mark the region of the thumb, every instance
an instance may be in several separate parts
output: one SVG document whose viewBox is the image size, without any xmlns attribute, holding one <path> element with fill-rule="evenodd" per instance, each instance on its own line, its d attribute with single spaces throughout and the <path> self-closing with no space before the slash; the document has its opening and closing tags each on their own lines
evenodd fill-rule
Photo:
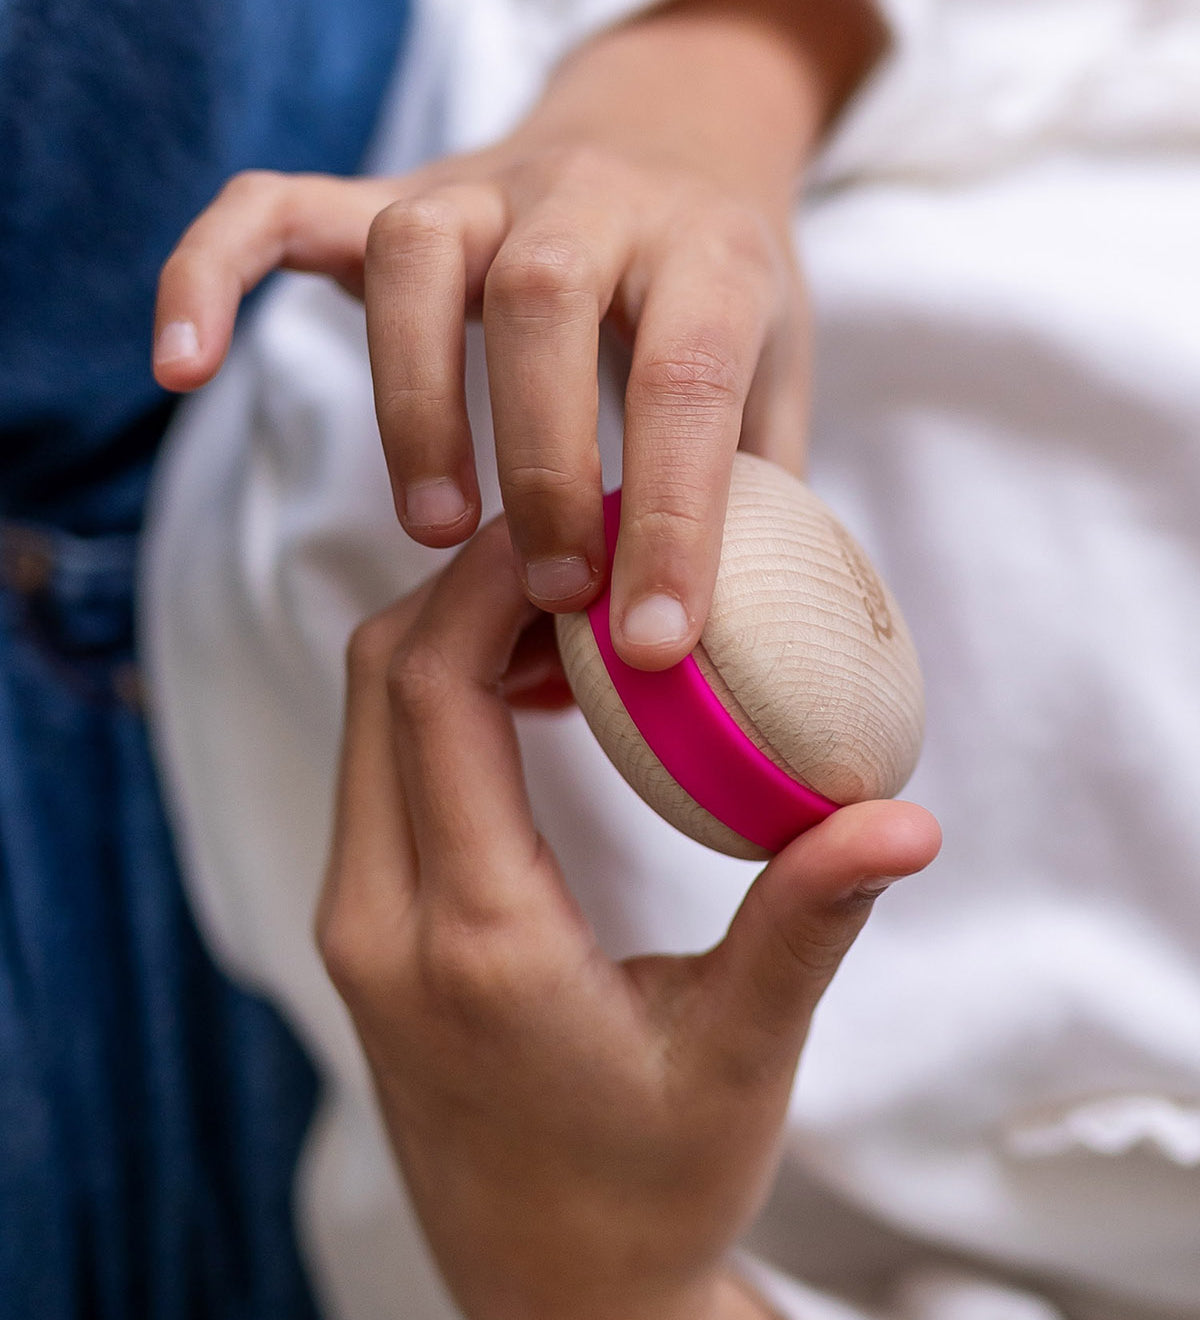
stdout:
<svg viewBox="0 0 1200 1320">
<path fill-rule="evenodd" d="M 868 917 L 874 898 L 895 878 L 916 872 L 933 861 L 942 840 L 936 820 L 924 809 L 911 803 L 878 801 L 847 806 L 788 845 L 760 874 L 737 912 L 724 940 L 707 957 L 716 1044 L 723 1054 L 744 1055 L 753 1066 L 780 1048 L 793 1059 L 803 1043 L 814 1008 Z"/>
</svg>

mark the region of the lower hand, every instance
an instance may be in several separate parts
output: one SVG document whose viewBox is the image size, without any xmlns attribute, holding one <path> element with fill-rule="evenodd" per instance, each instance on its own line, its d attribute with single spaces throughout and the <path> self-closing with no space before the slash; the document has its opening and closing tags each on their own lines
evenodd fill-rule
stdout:
<svg viewBox="0 0 1200 1320">
<path fill-rule="evenodd" d="M 725 1272 L 723 1257 L 767 1195 L 794 1072 L 813 1010 L 887 879 L 920 869 L 936 854 L 940 835 L 930 815 L 907 803 L 848 806 L 792 844 L 758 876 L 721 943 L 703 955 L 611 961 L 597 945 L 530 814 L 505 690 L 525 691 L 541 671 L 518 640 L 536 616 L 514 572 L 506 527 L 488 525 L 435 582 L 360 627 L 350 647 L 348 705 L 334 847 L 317 923 L 322 953 L 360 1033 L 394 1147 L 433 1251 L 451 1289 L 470 1320 L 675 1320 L 721 1320 L 766 1314 Z"/>
</svg>

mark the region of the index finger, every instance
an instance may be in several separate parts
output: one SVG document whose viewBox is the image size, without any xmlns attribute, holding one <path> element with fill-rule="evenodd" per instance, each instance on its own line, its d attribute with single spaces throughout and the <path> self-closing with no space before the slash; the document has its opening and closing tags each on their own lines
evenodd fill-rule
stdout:
<svg viewBox="0 0 1200 1320">
<path fill-rule="evenodd" d="M 512 718 L 499 687 L 520 632 L 538 613 L 525 597 L 516 573 L 506 525 L 499 519 L 478 533 L 437 580 L 422 612 L 392 665 L 391 688 L 397 756 L 418 857 L 419 881 L 467 910 L 495 912 L 531 890 L 542 845 L 529 806 Z"/>
<path fill-rule="evenodd" d="M 388 681 L 392 660 L 432 588 L 428 585 L 364 621 L 355 629 L 347 647 L 344 727 L 337 782 L 331 860 L 326 882 L 327 902 L 337 893 L 365 901 L 376 895 L 389 900 L 400 890 L 410 890 L 415 879 L 416 855 L 406 813 L 391 724 Z"/>
</svg>

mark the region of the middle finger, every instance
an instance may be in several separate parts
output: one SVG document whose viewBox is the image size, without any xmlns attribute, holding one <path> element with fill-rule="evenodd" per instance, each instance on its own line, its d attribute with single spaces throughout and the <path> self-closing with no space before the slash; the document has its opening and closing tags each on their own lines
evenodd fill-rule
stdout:
<svg viewBox="0 0 1200 1320">
<path fill-rule="evenodd" d="M 601 515 L 601 470 L 597 442 L 599 324 L 611 300 L 628 250 L 624 227 L 611 211 L 587 202 L 543 210 L 512 230 L 486 280 L 483 315 L 500 484 L 527 595 L 542 608 L 554 611 L 578 609 L 594 594 L 606 564 Z"/>
</svg>

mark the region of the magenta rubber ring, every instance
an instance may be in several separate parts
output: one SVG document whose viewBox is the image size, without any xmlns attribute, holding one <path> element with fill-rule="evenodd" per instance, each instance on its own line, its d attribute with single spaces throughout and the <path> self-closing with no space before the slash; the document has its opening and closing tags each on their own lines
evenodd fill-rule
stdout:
<svg viewBox="0 0 1200 1320">
<path fill-rule="evenodd" d="M 790 777 L 773 762 L 745 734 L 712 691 L 692 654 L 665 671 L 645 672 L 630 667 L 615 653 L 610 632 L 610 591 L 609 584 L 587 610 L 593 634 L 613 686 L 631 719 L 668 773 L 695 802 L 742 837 L 773 853 L 838 809 L 839 805 Z M 604 497 L 604 512 L 609 561 L 613 559 L 620 522 L 620 489 Z"/>
</svg>

